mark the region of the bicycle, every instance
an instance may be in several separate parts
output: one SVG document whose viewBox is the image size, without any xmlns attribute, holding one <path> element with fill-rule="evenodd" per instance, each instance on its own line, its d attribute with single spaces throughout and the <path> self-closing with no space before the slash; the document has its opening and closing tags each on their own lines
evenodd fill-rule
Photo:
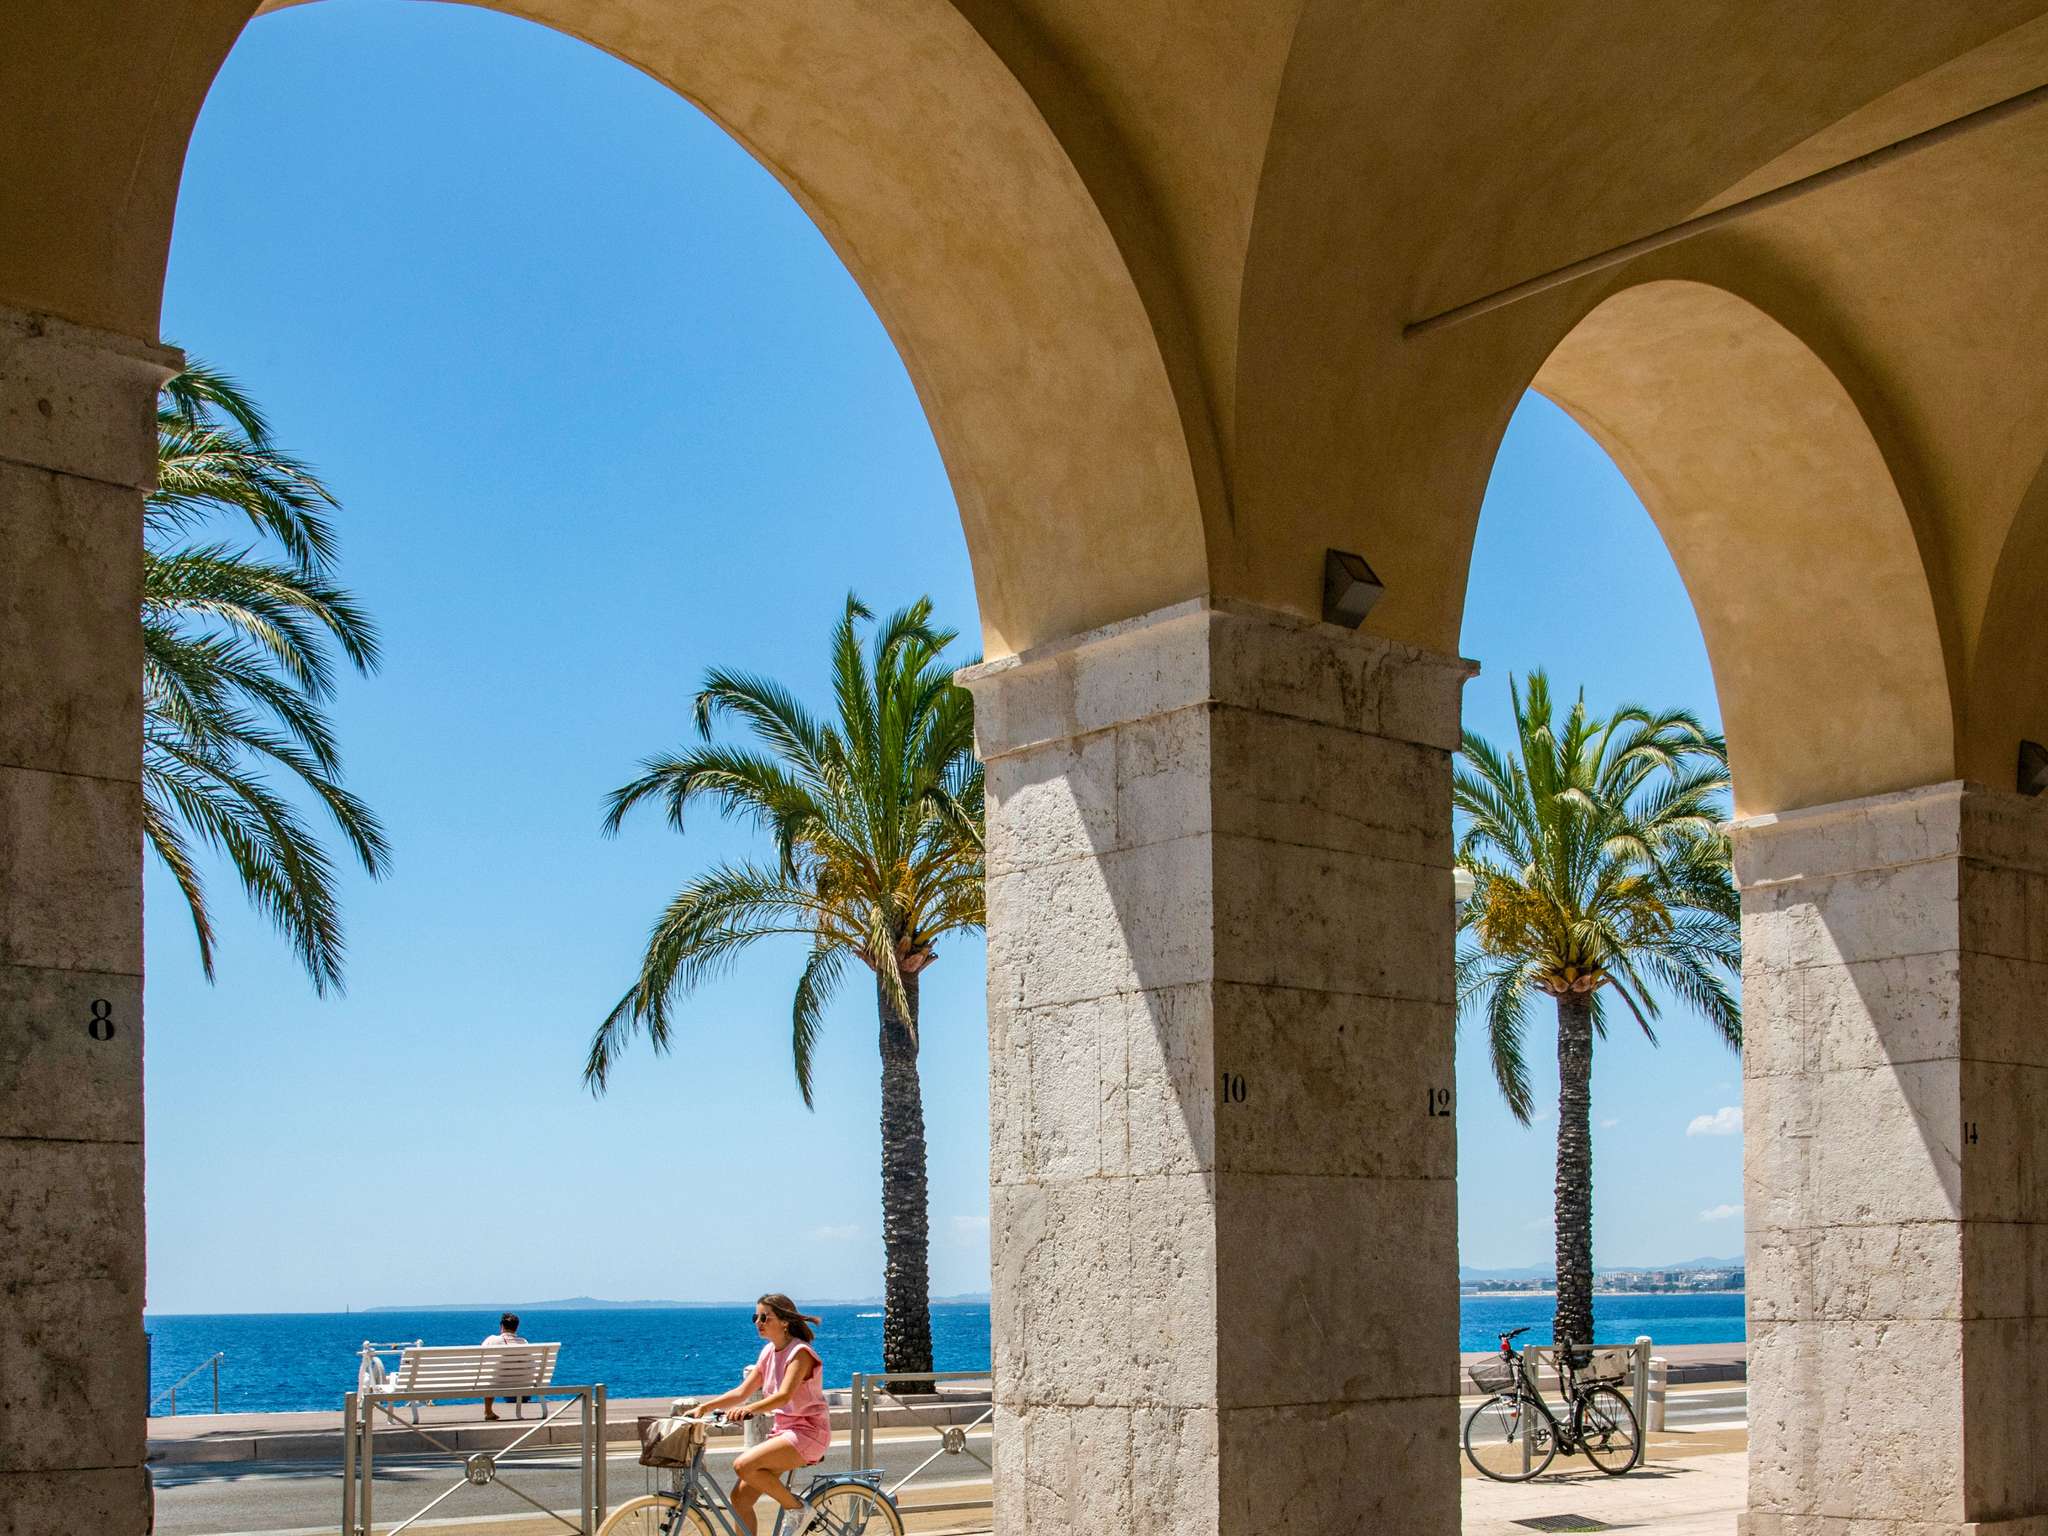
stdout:
<svg viewBox="0 0 2048 1536">
<path fill-rule="evenodd" d="M 1569 1456 L 1583 1452 L 1602 1473 L 1619 1476 L 1638 1466 L 1643 1450 L 1637 1419 L 1626 1397 L 1607 1378 L 1582 1380 L 1578 1373 L 1591 1365 L 1592 1350 L 1563 1347 L 1558 1352 L 1559 1383 L 1570 1404 L 1568 1422 L 1561 1422 L 1544 1399 L 1513 1339 L 1529 1330 L 1525 1327 L 1500 1335 L 1500 1360 L 1483 1362 L 1468 1372 L 1477 1388 L 1491 1395 L 1466 1418 L 1462 1438 L 1466 1457 L 1480 1474 L 1501 1482 L 1525 1482 L 1545 1470 L 1560 1450 Z"/>
<path fill-rule="evenodd" d="M 726 1422 L 720 1413 L 706 1419 L 679 1415 L 677 1420 L 696 1427 L 687 1439 L 685 1463 L 646 1462 L 667 1472 L 671 1486 L 630 1500 L 611 1513 L 599 1528 L 598 1536 L 745 1536 L 729 1498 L 703 1467 L 708 1427 Z M 775 1522 L 767 1536 L 780 1536 L 796 1529 L 796 1519 L 815 1509 L 819 1536 L 904 1536 L 904 1524 L 893 1498 L 879 1486 L 879 1470 L 814 1475 L 798 1496 L 804 1501 L 796 1511 L 777 1507 Z"/>
</svg>

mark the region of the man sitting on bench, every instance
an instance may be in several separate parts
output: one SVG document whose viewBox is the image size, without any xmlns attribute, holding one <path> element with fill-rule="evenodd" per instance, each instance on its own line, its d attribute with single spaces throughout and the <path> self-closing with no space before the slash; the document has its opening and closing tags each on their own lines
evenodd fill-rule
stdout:
<svg viewBox="0 0 2048 1536">
<path fill-rule="evenodd" d="M 485 1347 L 525 1344 L 529 1342 L 518 1333 L 519 1321 L 518 1315 L 508 1312 L 501 1316 L 499 1333 L 485 1338 L 481 1343 Z M 493 1398 L 488 1396 L 483 1399 L 483 1417 L 488 1421 L 495 1421 L 500 1417 L 492 1411 Z"/>
</svg>

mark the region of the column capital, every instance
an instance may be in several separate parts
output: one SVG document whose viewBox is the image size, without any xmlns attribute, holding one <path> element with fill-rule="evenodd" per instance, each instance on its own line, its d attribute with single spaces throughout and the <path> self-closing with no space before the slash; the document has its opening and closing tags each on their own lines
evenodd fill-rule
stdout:
<svg viewBox="0 0 2048 1536">
<path fill-rule="evenodd" d="M 149 490 L 155 485 L 155 400 L 161 385 L 184 365 L 177 349 L 0 305 L 0 460 L 133 489 Z"/>
<path fill-rule="evenodd" d="M 1776 886 L 1959 858 L 2048 872 L 2048 797 L 2028 797 L 1958 779 L 1874 796 L 1740 818 L 1728 823 L 1738 881 L 1744 892 L 1760 892 Z"/>
<path fill-rule="evenodd" d="M 977 744 L 984 761 L 1196 706 L 1239 706 L 1449 750 L 1458 746 L 1460 690 L 1478 664 L 1237 600 L 1205 597 L 1193 599 L 964 670 L 958 680 L 975 694 Z"/>
</svg>

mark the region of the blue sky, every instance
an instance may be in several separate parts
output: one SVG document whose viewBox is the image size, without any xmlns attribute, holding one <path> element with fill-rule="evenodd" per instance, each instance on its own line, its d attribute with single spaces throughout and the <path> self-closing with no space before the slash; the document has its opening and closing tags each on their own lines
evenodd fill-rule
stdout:
<svg viewBox="0 0 2048 1536">
<path fill-rule="evenodd" d="M 611 1297 L 871 1296 L 880 1286 L 873 1003 L 851 988 L 831 1016 L 811 1115 L 793 1091 L 786 1044 L 793 954 L 767 948 L 697 995 L 683 1048 L 664 1060 L 636 1050 L 596 1101 L 576 1075 L 592 1026 L 626 985 L 649 919 L 689 871 L 747 849 L 747 836 L 703 817 L 680 839 L 649 815 L 602 840 L 600 802 L 642 756 L 682 739 L 696 678 L 712 662 L 753 667 L 823 698 L 823 636 L 849 588 L 886 607 L 927 592 L 974 649 L 972 580 L 943 468 L 902 365 L 858 289 L 798 207 L 740 148 L 668 90 L 578 42 L 468 7 L 331 0 L 257 19 L 230 58 L 194 135 L 173 247 L 163 334 L 241 377 L 344 500 L 344 576 L 383 625 L 387 665 L 337 701 L 351 784 L 383 814 L 397 857 L 388 882 L 348 881 L 349 994 L 319 1001 L 275 938 L 220 884 L 220 984 L 204 984 L 177 892 L 157 868 L 147 875 L 149 1304 L 156 1311 L 319 1310 L 389 1303 Z M 1466 695 L 1475 728 L 1504 733 L 1507 672 L 1541 664 L 1591 695 L 1713 705 L 1698 629 L 1655 531 L 1605 457 L 1550 405 L 1529 401 L 1510 430 L 1483 519 L 1463 649 L 1487 665 Z M 1689 1123 L 1740 1104 L 1738 1064 L 1699 1028 L 1674 1019 L 1658 1052 L 1617 1030 L 1595 1065 L 1597 1244 L 1603 1263 L 1740 1252 L 1739 1189 L 1739 1136 L 1686 1134 Z M 936 1293 L 987 1287 L 986 1062 L 980 945 L 956 942 L 926 976 L 924 1053 Z M 1461 1220 L 1466 1264 L 1538 1263 L 1549 1254 L 1550 1129 L 1514 1127 L 1490 1085 L 1476 1036 L 1460 1041 Z M 1559 602 L 1579 564 L 1540 582 L 1562 548 L 1591 546 L 1626 610 Z"/>
</svg>

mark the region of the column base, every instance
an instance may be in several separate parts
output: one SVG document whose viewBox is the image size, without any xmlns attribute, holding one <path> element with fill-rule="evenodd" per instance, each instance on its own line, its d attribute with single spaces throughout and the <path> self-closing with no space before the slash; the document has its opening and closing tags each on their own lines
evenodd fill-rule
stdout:
<svg viewBox="0 0 2048 1536">
<path fill-rule="evenodd" d="M 1781 1513 L 1749 1511 L 1737 1516 L 1737 1536 L 2048 1536 L 2048 1516 L 2028 1516 L 1996 1521 L 1913 1521 L 1868 1517 Z"/>
</svg>

